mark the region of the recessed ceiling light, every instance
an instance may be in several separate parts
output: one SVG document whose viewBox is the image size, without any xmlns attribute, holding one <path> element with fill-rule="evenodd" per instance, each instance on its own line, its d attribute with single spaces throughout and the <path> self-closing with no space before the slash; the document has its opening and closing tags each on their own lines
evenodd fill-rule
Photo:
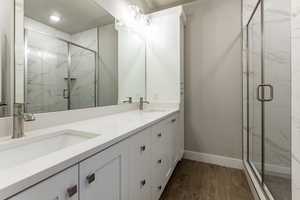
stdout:
<svg viewBox="0 0 300 200">
<path fill-rule="evenodd" d="M 56 23 L 60 21 L 62 19 L 58 16 L 56 15 L 52 15 L 49 17 L 51 21 Z"/>
</svg>

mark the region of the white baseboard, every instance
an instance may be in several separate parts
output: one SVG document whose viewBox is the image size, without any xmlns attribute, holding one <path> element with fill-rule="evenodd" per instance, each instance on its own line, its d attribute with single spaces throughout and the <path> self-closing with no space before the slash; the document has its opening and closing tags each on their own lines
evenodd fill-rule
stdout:
<svg viewBox="0 0 300 200">
<path fill-rule="evenodd" d="M 185 150 L 184 154 L 184 158 L 187 159 L 201 162 L 213 164 L 226 167 L 240 169 L 244 169 L 242 160 L 234 158 L 221 156 L 212 154 L 203 153 Z"/>
</svg>

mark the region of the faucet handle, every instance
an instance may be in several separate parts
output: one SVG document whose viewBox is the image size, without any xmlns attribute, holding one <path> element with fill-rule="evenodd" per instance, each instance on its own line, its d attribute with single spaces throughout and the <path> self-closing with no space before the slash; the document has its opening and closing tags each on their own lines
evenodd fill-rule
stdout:
<svg viewBox="0 0 300 200">
<path fill-rule="evenodd" d="M 150 102 L 148 101 L 144 101 L 144 98 L 142 97 L 140 97 L 140 103 L 145 103 L 150 104 Z"/>
<path fill-rule="evenodd" d="M 124 103 L 127 103 L 127 101 L 130 105 L 133 101 L 132 102 L 132 97 L 125 97 L 129 99 L 122 102 Z"/>
<path fill-rule="evenodd" d="M 31 121 L 35 121 L 36 119 L 33 113 L 24 113 L 24 121 L 28 121 L 26 122 Z"/>
</svg>

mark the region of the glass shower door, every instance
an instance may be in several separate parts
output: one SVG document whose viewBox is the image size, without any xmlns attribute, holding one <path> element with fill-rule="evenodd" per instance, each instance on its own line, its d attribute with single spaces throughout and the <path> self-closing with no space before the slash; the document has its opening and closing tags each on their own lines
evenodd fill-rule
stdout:
<svg viewBox="0 0 300 200">
<path fill-rule="evenodd" d="M 256 10 L 253 14 L 247 27 L 248 60 L 247 71 L 247 103 L 248 157 L 248 162 L 257 176 L 260 183 L 265 192 L 271 199 L 280 200 L 291 200 L 291 98 L 291 60 L 290 15 L 290 6 L 288 2 L 282 1 L 267 0 L 260 1 Z"/>
<path fill-rule="evenodd" d="M 67 43 L 34 31 L 26 30 L 25 33 L 25 45 L 26 49 L 25 64 L 25 112 L 38 113 L 60 111 L 67 110 L 68 102 L 66 98 L 64 98 L 64 91 L 67 87 L 67 82 L 64 77 L 67 77 L 68 65 L 68 47 Z"/>
<path fill-rule="evenodd" d="M 71 66 L 70 64 L 68 83 L 69 84 L 70 94 L 69 105 L 70 109 L 76 109 L 92 107 L 96 107 L 96 54 L 94 51 L 77 46 L 73 44 L 70 44 L 70 48 Z"/>
<path fill-rule="evenodd" d="M 259 87 L 262 83 L 262 72 L 263 68 L 262 63 L 262 32 L 261 11 L 261 7 L 259 6 L 254 14 L 252 19 L 248 25 L 247 29 L 248 57 L 248 83 L 247 81 L 248 89 L 248 148 L 248 161 L 253 170 L 261 181 L 262 176 L 263 168 L 262 170 L 263 157 L 262 153 L 263 143 L 262 119 L 263 103 L 257 99 L 257 94 Z"/>
</svg>

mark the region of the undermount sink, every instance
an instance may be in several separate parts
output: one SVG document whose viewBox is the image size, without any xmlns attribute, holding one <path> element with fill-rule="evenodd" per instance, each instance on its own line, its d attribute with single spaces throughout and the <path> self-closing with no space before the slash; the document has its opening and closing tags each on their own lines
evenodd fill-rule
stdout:
<svg viewBox="0 0 300 200">
<path fill-rule="evenodd" d="M 148 109 L 144 109 L 143 112 L 147 113 L 160 112 L 164 112 L 168 111 L 164 109 L 150 108 Z"/>
<path fill-rule="evenodd" d="M 34 136 L 30 136 L 18 139 L 13 140 L 0 144 L 0 170 L 5 169 L 19 165 L 33 160 L 38 158 L 63 149 L 70 146 L 75 145 L 95 137 L 100 136 L 97 134 L 93 134 L 79 131 L 71 130 L 64 130 L 57 132 L 51 133 Z"/>
</svg>

